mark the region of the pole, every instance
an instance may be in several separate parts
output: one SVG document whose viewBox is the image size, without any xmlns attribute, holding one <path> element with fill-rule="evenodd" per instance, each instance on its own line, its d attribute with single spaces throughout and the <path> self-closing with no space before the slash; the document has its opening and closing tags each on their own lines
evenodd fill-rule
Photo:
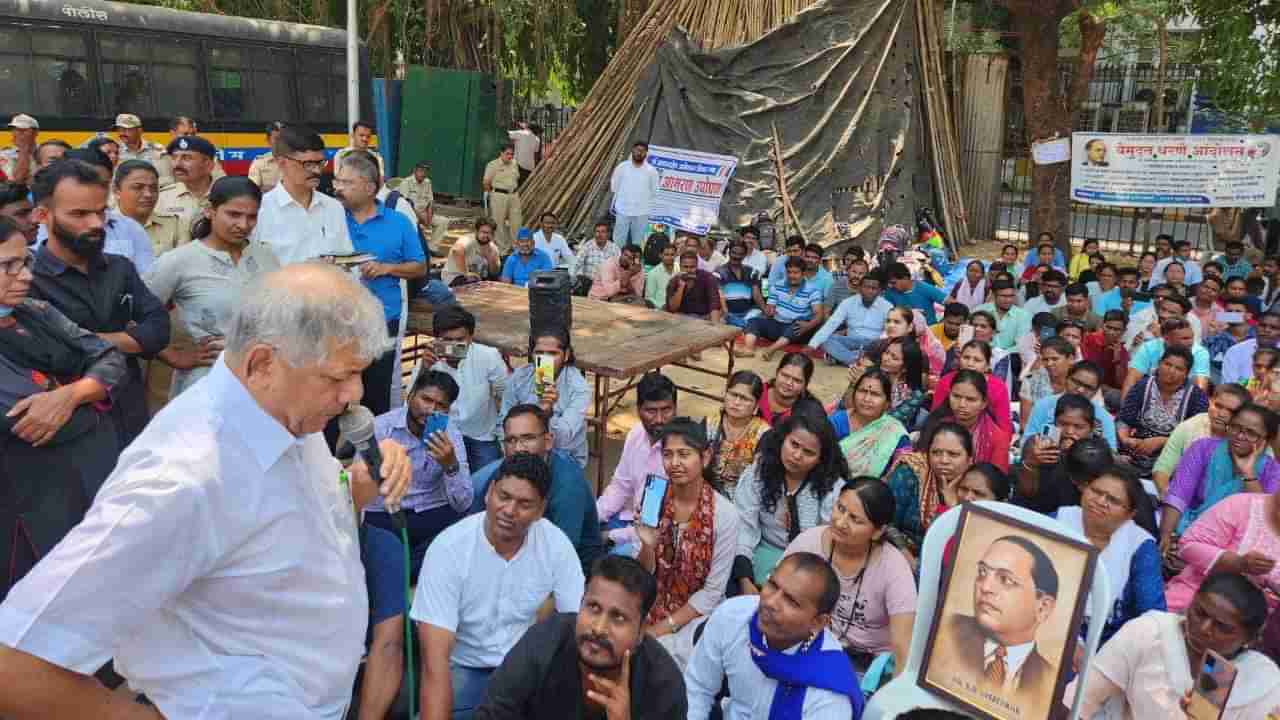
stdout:
<svg viewBox="0 0 1280 720">
<path fill-rule="evenodd" d="M 360 119 L 360 95 L 358 25 L 357 4 L 356 0 L 347 0 L 347 120 L 348 131 L 353 127 L 355 122 Z"/>
<path fill-rule="evenodd" d="M 951 23 L 948 32 L 947 45 L 949 50 L 952 46 L 955 31 L 957 12 L 957 8 L 958 0 L 952 0 L 951 11 Z"/>
</svg>

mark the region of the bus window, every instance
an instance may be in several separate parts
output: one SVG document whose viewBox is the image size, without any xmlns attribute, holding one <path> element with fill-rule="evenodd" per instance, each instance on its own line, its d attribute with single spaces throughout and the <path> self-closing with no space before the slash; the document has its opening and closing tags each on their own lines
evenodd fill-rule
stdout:
<svg viewBox="0 0 1280 720">
<path fill-rule="evenodd" d="M 209 66 L 209 78 L 213 118 L 235 120 L 255 116 L 249 108 L 248 71 L 240 69 L 247 66 L 247 50 L 228 46 L 215 46 L 210 49 Z"/>
<path fill-rule="evenodd" d="M 155 114 L 147 62 L 150 56 L 149 47 L 146 40 L 135 36 L 104 34 L 100 36 L 100 52 L 102 60 L 102 80 L 108 115 L 127 112 L 147 117 Z"/>
<path fill-rule="evenodd" d="M 160 114 L 166 116 L 184 115 L 190 117 L 197 117 L 203 114 L 199 95 L 203 92 L 197 67 L 197 45 L 189 41 L 149 40 L 152 47 L 152 74 L 155 96 L 162 99 L 162 107 L 158 108 Z"/>
<path fill-rule="evenodd" d="M 330 83 L 332 94 L 333 121 L 345 124 L 347 105 L 346 60 L 345 56 L 334 56 L 332 60 L 332 74 Z"/>
<path fill-rule="evenodd" d="M 35 90 L 34 112 L 38 114 L 89 117 L 94 114 L 94 93 L 85 59 L 86 55 L 83 35 L 75 32 L 35 30 L 30 33 L 33 53 L 32 66 Z"/>
<path fill-rule="evenodd" d="M 303 121 L 308 123 L 321 124 L 331 124 L 336 114 L 331 105 L 331 98 L 328 86 L 329 76 L 303 74 L 298 76 L 299 84 L 299 92 L 302 103 Z"/>
<path fill-rule="evenodd" d="M 28 39 L 25 32 L 10 28 L 0 28 L 0 107 L 10 108 L 16 111 L 29 111 L 34 105 L 32 90 Z"/>
<path fill-rule="evenodd" d="M 293 61 L 292 52 L 287 50 L 254 50 L 253 90 L 253 104 L 257 119 L 265 122 L 295 120 L 294 98 L 289 79 L 293 69 Z"/>
</svg>

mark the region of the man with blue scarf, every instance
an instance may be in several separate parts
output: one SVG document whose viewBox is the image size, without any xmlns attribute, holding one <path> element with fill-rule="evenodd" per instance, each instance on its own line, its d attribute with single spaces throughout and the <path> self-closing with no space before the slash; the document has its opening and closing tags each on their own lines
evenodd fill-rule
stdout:
<svg viewBox="0 0 1280 720">
<path fill-rule="evenodd" d="M 838 640 L 826 629 L 840 593 L 839 581 L 825 559 L 813 553 L 795 553 L 780 561 L 758 596 L 743 596 L 724 601 L 706 623 L 685 673 L 689 720 L 706 720 L 726 676 L 729 693 L 724 720 L 859 720 L 864 702 L 851 665 Z"/>
</svg>

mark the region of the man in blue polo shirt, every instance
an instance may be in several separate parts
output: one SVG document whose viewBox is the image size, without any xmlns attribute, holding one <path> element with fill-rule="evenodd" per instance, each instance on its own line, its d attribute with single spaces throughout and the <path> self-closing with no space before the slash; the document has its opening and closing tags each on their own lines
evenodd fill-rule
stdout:
<svg viewBox="0 0 1280 720">
<path fill-rule="evenodd" d="M 920 310 L 924 315 L 926 324 L 931 326 L 938 322 L 933 305 L 947 302 L 947 296 L 942 290 L 927 284 L 913 281 L 909 269 L 903 263 L 895 262 L 887 265 L 886 272 L 888 286 L 882 295 L 894 306 L 905 306 Z"/>
<path fill-rule="evenodd" d="M 501 272 L 500 279 L 504 282 L 521 287 L 526 287 L 532 273 L 536 272 L 554 270 L 554 263 L 548 254 L 542 250 L 536 248 L 532 235 L 528 228 L 521 228 L 517 233 L 514 243 L 514 252 L 506 259 Z"/>
<path fill-rule="evenodd" d="M 774 353 L 790 342 L 805 343 L 825 318 L 825 312 L 820 291 L 805 280 L 806 263 L 802 256 L 794 256 L 785 261 L 785 285 L 771 288 L 764 316 L 754 318 L 747 323 L 744 349 L 736 352 L 739 357 L 753 357 L 757 339 L 762 337 L 772 343 L 762 355 L 768 361 Z"/>
<path fill-rule="evenodd" d="M 420 279 L 427 274 L 427 265 L 417 231 L 405 216 L 375 200 L 382 181 L 379 166 L 372 156 L 362 151 L 354 151 L 344 157 L 335 174 L 334 185 L 337 197 L 344 207 L 349 237 L 355 252 L 372 255 L 375 259 L 362 265 L 360 271 L 365 285 L 383 303 L 389 337 L 394 338 L 398 334 L 402 302 L 399 281 Z M 389 340 L 389 349 L 363 372 L 364 393 L 361 403 L 377 415 L 388 413 L 395 360 L 395 349 Z"/>
</svg>

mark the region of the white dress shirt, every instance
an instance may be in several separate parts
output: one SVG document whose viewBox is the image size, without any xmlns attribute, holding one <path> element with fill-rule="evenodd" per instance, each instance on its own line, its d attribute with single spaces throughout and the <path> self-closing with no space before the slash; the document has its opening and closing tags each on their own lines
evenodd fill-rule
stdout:
<svg viewBox="0 0 1280 720">
<path fill-rule="evenodd" d="M 472 342 L 468 348 L 466 356 L 456 369 L 441 360 L 436 362 L 431 369 L 448 373 L 459 385 L 459 396 L 450 409 L 450 425 L 472 440 L 491 441 L 495 439 L 495 428 L 499 422 L 498 405 L 503 395 L 508 375 L 507 365 L 496 348 Z"/>
<path fill-rule="evenodd" d="M 1003 690 L 1011 693 L 1016 691 L 1021 681 L 1020 672 L 1026 660 L 1035 649 L 1035 643 L 1033 641 L 1014 646 L 1006 646 L 1004 682 L 1002 686 Z M 987 639 L 984 643 L 984 672 L 997 659 L 996 654 L 999 644 Z"/>
<path fill-rule="evenodd" d="M 319 192 L 313 192 L 310 207 L 304 209 L 287 191 L 281 182 L 264 196 L 252 239 L 263 242 L 271 247 L 282 266 L 307 261 L 326 254 L 351 254 L 353 250 L 348 232 L 345 211 L 338 201 Z"/>
<path fill-rule="evenodd" d="M 701 638 L 695 647 L 685 673 L 689 720 L 706 720 L 723 680 L 727 676 L 729 687 L 729 696 L 725 716 L 726 720 L 756 720 L 768 717 L 778 682 L 765 676 L 751 657 L 749 624 L 759 605 L 759 596 L 752 595 L 733 598 L 721 604 L 706 623 Z M 802 714 L 804 720 L 848 720 L 853 712 L 849 697 L 826 690 L 811 687 L 806 690 Z M 842 646 L 829 630 L 823 628 L 821 641 L 823 650 L 842 651 Z M 794 654 L 800 646 L 795 646 L 782 651 L 786 654 Z"/>
<path fill-rule="evenodd" d="M 610 189 L 614 195 L 613 208 L 619 216 L 648 216 L 658 189 L 659 175 L 657 170 L 645 160 L 637 167 L 629 157 L 616 166 L 611 176 Z"/>
<path fill-rule="evenodd" d="M 444 530 L 429 546 L 423 562 L 424 573 L 415 593 L 411 613 L 412 619 L 454 633 L 455 643 L 449 662 L 468 668 L 496 668 L 534 622 L 539 606 L 552 594 L 557 612 L 578 612 L 585 584 L 579 557 L 566 534 L 544 517 L 531 524 L 523 545 L 509 561 L 501 558 L 484 533 L 485 512 L 474 513 Z"/>
<path fill-rule="evenodd" d="M 1024 304 L 1023 308 L 1033 320 L 1035 315 L 1044 312 L 1050 312 L 1065 305 L 1065 295 L 1060 297 L 1056 304 L 1051 305 L 1045 300 L 1043 294 L 1029 300 Z"/>
<path fill-rule="evenodd" d="M 559 233 L 553 232 L 549 242 L 541 229 L 533 233 L 535 248 L 544 251 L 549 256 L 556 267 L 570 267 L 575 257 L 564 236 Z"/>
<path fill-rule="evenodd" d="M 767 276 L 769 265 L 767 256 L 758 249 L 743 259 L 743 265 L 750 267 L 763 279 Z"/>
<path fill-rule="evenodd" d="M 123 454 L 83 520 L 14 588 L 0 609 L 0 642 L 80 673 L 91 673 L 112 657 L 118 670 L 168 718 L 344 718 L 364 646 L 368 606 L 350 490 L 339 484 L 339 467 L 319 433 L 298 438 L 266 413 L 220 359 L 207 376 L 166 406 Z"/>
</svg>

